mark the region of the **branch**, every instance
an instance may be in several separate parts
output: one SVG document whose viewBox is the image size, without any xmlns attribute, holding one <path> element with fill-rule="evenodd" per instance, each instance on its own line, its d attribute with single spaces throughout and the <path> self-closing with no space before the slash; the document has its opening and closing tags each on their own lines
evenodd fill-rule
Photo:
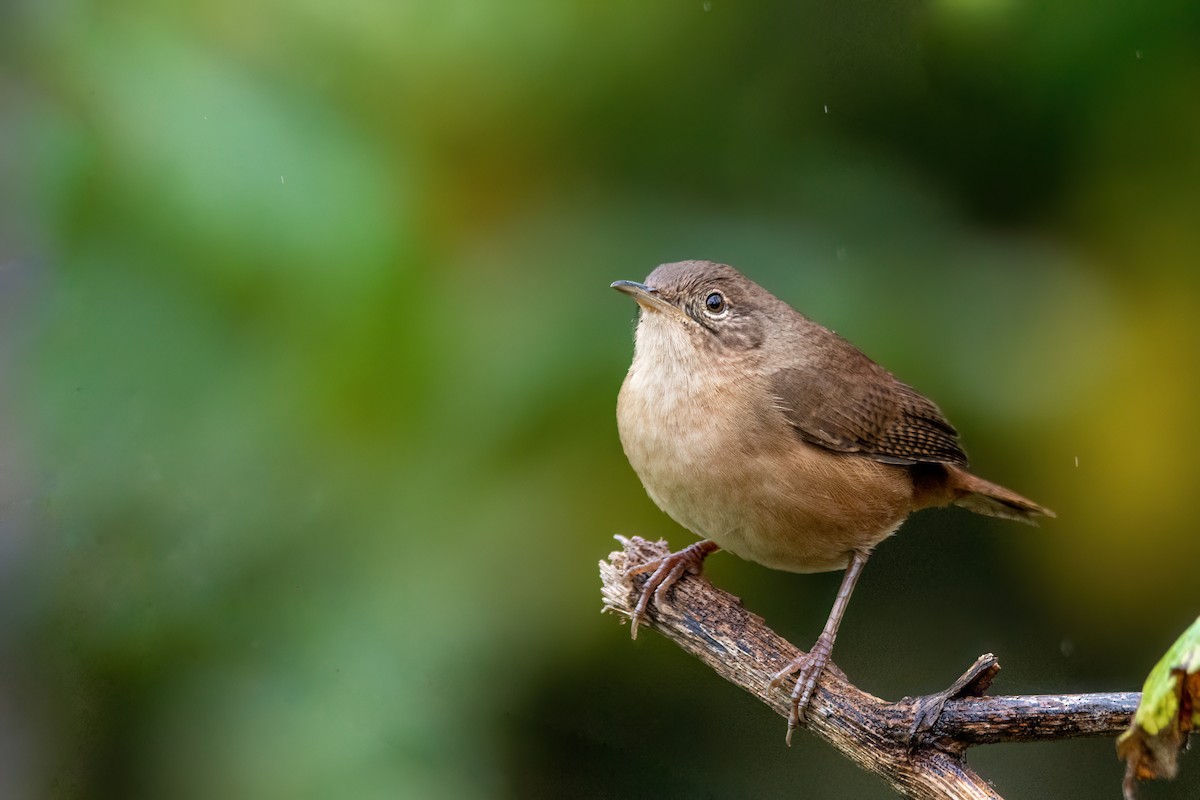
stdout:
<svg viewBox="0 0 1200 800">
<path fill-rule="evenodd" d="M 1139 693 L 982 697 L 1000 667 L 991 654 L 982 657 L 944 693 L 889 703 L 856 688 L 832 662 L 827 667 L 808 707 L 806 727 L 816 736 L 828 742 L 861 767 L 880 776 L 901 795 L 920 800 L 1003 800 L 989 784 L 963 763 L 965 749 L 977 744 L 1116 735 L 1127 727 L 1138 702 Z M 668 608 L 653 607 L 649 625 L 786 718 L 791 704 L 788 691 L 767 689 L 771 677 L 801 652 L 767 627 L 762 619 L 746 611 L 737 598 L 713 586 L 702 576 L 688 576 L 675 583 Z M 624 547 L 599 564 L 605 609 L 629 617 L 642 576 L 632 584 L 623 577 L 627 568 L 667 554 L 667 543 L 617 537 Z"/>
</svg>

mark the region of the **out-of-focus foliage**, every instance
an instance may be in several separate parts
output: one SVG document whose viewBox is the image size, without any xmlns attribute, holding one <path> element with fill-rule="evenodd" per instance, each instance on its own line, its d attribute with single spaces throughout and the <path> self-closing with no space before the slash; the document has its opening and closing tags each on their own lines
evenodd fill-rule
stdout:
<svg viewBox="0 0 1200 800">
<path fill-rule="evenodd" d="M 616 531 L 691 541 L 645 498 L 617 443 L 612 407 L 631 349 L 632 304 L 606 287 L 681 257 L 726 260 L 849 339 L 938 401 L 962 432 L 979 472 L 1054 508 L 1060 516 L 1035 531 L 950 511 L 919 515 L 871 562 L 840 635 L 837 662 L 864 688 L 891 698 L 940 688 L 986 649 L 1006 664 L 997 692 L 1131 689 L 1154 648 L 1197 614 L 1194 456 L 1200 449 L 1200 193 L 1200 8 L 1193 3 L 841 2 L 302 2 L 14 0 L 0 9 L 0 796 L 75 798 L 275 798 L 757 796 L 887 797 L 886 789 L 813 742 L 782 748 L 779 722 L 652 636 L 634 643 L 599 611 L 596 565 Z M 972 763 L 1011 796 L 1101 797 L 1121 782 L 1109 741 L 979 750 Z M 791 576 L 716 556 L 708 569 L 781 632 L 804 644 L 820 631 L 838 576 Z M 1195 797 L 1196 776 L 1185 773 L 1156 797 Z"/>
</svg>

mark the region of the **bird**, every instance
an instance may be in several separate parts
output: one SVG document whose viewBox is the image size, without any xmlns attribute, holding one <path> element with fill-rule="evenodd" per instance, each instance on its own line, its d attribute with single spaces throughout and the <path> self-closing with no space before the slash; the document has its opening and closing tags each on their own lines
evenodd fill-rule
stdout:
<svg viewBox="0 0 1200 800">
<path fill-rule="evenodd" d="M 634 298 L 639 307 L 632 362 L 618 395 L 617 422 L 623 451 L 654 504 L 701 540 L 677 552 L 628 568 L 627 578 L 650 572 L 630 619 L 633 639 L 653 604 L 666 603 L 668 590 L 686 573 L 699 574 L 707 557 L 720 549 L 773 569 L 802 573 L 845 570 L 829 617 L 815 644 L 772 677 L 772 690 L 794 676 L 786 740 L 789 745 L 828 661 L 849 599 L 872 551 L 916 509 L 956 506 L 981 514 L 1034 524 L 1038 517 L 1055 517 L 1054 511 L 971 473 L 957 431 L 933 402 L 877 364 L 847 340 L 798 311 L 728 265 L 703 260 L 658 265 L 643 282 L 617 280 L 611 287 Z"/>
</svg>

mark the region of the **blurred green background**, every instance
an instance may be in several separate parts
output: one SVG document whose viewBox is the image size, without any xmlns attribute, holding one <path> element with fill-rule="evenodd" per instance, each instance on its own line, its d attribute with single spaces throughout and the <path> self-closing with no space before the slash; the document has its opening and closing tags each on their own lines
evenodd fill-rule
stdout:
<svg viewBox="0 0 1200 800">
<path fill-rule="evenodd" d="M 0 797 L 24 798 L 891 797 L 885 786 L 806 735 L 786 750 L 783 721 L 661 640 L 601 616 L 597 567 L 617 532 L 692 541 L 645 497 L 616 440 L 614 399 L 630 357 L 635 305 L 606 286 L 684 257 L 731 262 L 935 398 L 961 431 L 977 471 L 1056 509 L 1060 518 L 1033 529 L 953 511 L 920 514 L 877 552 L 851 604 L 834 658 L 861 687 L 890 699 L 943 688 L 983 651 L 1003 660 L 996 693 L 1132 690 L 1198 611 L 1195 455 L 1200 448 L 1200 6 L 1180 0 L 1143 4 L 977 0 L 764 3 L 511 0 L 163 3 L 9 0 L 0 13 Z M 1008 797 L 1117 798 L 1122 771 L 1109 740 L 979 748 L 969 760 Z M 791 576 L 718 555 L 709 575 L 802 647 L 819 633 L 840 576 Z M 1200 765 L 1193 755 L 1178 782 L 1147 787 L 1147 798 L 1196 798 Z"/>
</svg>

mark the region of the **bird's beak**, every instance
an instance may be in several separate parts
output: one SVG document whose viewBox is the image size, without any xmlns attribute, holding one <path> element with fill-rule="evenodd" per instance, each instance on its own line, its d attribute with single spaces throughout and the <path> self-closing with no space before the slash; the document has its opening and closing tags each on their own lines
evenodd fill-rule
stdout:
<svg viewBox="0 0 1200 800">
<path fill-rule="evenodd" d="M 658 312 L 679 313 L 679 309 L 662 298 L 658 291 L 639 282 L 624 280 L 619 280 L 611 283 L 611 288 L 630 296 L 646 311 Z"/>
</svg>

